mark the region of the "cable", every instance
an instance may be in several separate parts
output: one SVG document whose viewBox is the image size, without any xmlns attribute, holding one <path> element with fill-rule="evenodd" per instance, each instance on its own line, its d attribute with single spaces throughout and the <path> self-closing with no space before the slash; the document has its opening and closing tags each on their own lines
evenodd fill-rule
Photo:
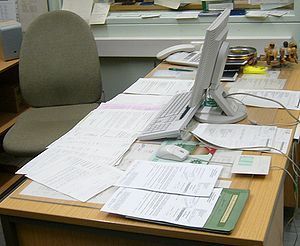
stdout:
<svg viewBox="0 0 300 246">
<path fill-rule="evenodd" d="M 294 119 L 295 119 L 297 123 L 300 123 L 300 120 L 291 113 L 289 109 L 288 109 L 280 102 L 273 99 L 260 96 L 251 94 L 249 93 L 238 92 L 234 93 L 231 93 L 225 96 L 227 97 L 224 98 L 230 97 L 236 95 L 243 95 L 250 96 L 261 99 L 271 101 L 279 105 L 285 110 L 286 110 L 289 115 Z"/>
</svg>

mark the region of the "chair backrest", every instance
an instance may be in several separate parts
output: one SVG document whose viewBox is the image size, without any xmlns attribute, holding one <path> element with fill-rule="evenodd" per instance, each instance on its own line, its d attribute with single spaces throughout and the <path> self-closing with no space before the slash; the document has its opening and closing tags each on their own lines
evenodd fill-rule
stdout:
<svg viewBox="0 0 300 246">
<path fill-rule="evenodd" d="M 59 10 L 47 13 L 40 16 L 29 26 L 24 36 L 20 52 L 19 72 L 20 80 L 20 86 L 23 97 L 28 104 L 34 107 L 39 107 L 78 104 L 97 102 L 101 97 L 102 86 L 101 81 L 100 66 L 96 43 L 87 23 L 80 17 L 72 12 Z"/>
</svg>

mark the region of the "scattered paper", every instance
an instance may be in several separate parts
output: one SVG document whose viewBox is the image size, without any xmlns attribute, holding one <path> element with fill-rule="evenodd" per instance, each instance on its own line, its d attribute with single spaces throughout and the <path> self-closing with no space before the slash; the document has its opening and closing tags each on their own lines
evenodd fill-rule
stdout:
<svg viewBox="0 0 300 246">
<path fill-rule="evenodd" d="M 287 109 L 294 110 L 300 110 L 300 91 L 278 90 L 249 90 L 245 89 L 247 90 L 230 90 L 230 94 L 233 93 L 246 93 L 262 97 L 267 99 L 263 99 L 257 98 L 252 96 L 242 95 L 234 95 L 232 96 L 236 98 L 242 102 L 247 105 L 252 106 L 267 108 L 282 108 L 278 103 L 268 100 L 267 101 L 268 98 L 275 101 L 279 102 L 284 105 Z"/>
<path fill-rule="evenodd" d="M 236 82 L 234 83 L 228 83 L 227 86 L 232 89 L 279 89 L 283 89 L 285 85 L 286 81 L 286 79 L 277 79 L 261 76 L 249 77 L 249 76 L 245 78 L 238 78 Z"/>
<path fill-rule="evenodd" d="M 5 1 L 0 1 L 0 21 L 5 20 L 17 20 L 16 3 L 16 1 L 14 0 L 9 0 Z"/>
<path fill-rule="evenodd" d="M 127 89 L 126 88 L 125 93 L 134 94 L 138 94 L 159 95 L 173 95 L 190 91 L 194 83 L 194 80 L 169 79 L 147 78 L 140 78 L 132 85 Z"/>
<path fill-rule="evenodd" d="M 159 5 L 173 9 L 178 9 L 180 5 L 180 0 L 154 0 L 154 4 L 157 5 Z"/>
<path fill-rule="evenodd" d="M 259 151 L 268 149 L 268 147 L 272 147 L 272 145 L 276 132 L 277 127 L 271 126 L 256 126 L 252 125 L 230 124 L 208 124 L 204 123 L 199 125 L 191 132 L 203 140 L 207 142 L 216 146 L 227 148 L 246 149 L 250 147 L 258 147 L 252 150 L 259 150 Z"/>
<path fill-rule="evenodd" d="M 208 165 L 198 165 L 187 163 L 154 162 L 137 160 L 129 167 L 124 176 L 115 184 L 117 186 L 140 189 L 144 189 L 153 191 L 194 196 L 210 196 L 210 195 L 222 169 L 222 166 Z"/>
<path fill-rule="evenodd" d="M 105 24 L 107 16 L 109 11 L 110 5 L 106 3 L 94 3 L 94 6 L 90 17 L 89 24 L 93 25 L 94 24 Z"/>
<path fill-rule="evenodd" d="M 209 198 L 177 195 L 164 193 L 160 193 L 142 190 L 126 188 L 120 188 L 106 204 L 102 207 L 101 211 L 131 217 L 138 219 L 156 221 L 160 223 L 163 222 L 179 225 L 198 228 L 202 228 L 210 215 L 221 193 L 222 189 L 220 188 L 215 188 Z"/>
<path fill-rule="evenodd" d="M 237 163 L 233 165 L 232 169 L 232 173 L 243 174 L 251 174 L 262 175 L 266 175 L 270 172 L 269 171 L 271 160 L 271 156 L 262 156 L 242 155 Z"/>
<path fill-rule="evenodd" d="M 62 10 L 67 10 L 75 13 L 85 20 L 88 24 L 89 22 L 91 13 L 93 5 L 94 0 L 84 0 L 86 1 L 78 0 L 64 0 L 63 3 Z"/>
</svg>

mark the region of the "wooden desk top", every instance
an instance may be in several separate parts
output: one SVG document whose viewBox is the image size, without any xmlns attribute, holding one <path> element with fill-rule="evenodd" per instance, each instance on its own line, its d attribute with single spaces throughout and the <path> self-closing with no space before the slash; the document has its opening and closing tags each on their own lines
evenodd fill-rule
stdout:
<svg viewBox="0 0 300 246">
<path fill-rule="evenodd" d="M 269 227 L 274 214 L 274 208 L 279 201 L 282 190 L 285 175 L 282 170 L 275 169 L 271 169 L 269 175 L 265 176 L 251 176 L 233 175 L 231 188 L 250 189 L 250 197 L 236 227 L 231 235 L 226 235 L 202 232 L 196 230 L 184 229 L 176 227 L 166 226 L 127 219 L 123 217 L 100 212 L 99 208 L 91 207 L 75 206 L 20 199 L 13 198 L 16 191 L 0 203 L 0 213 L 6 215 L 16 216 L 34 219 L 82 225 L 97 228 L 103 228 L 107 229 L 169 237 L 175 238 L 226 244 L 247 245 L 262 245 L 269 232 Z M 259 122 L 266 123 L 279 122 L 284 123 L 293 121 L 284 110 L 272 109 L 265 109 L 249 107 L 248 112 L 250 118 Z M 281 72 L 281 78 L 287 78 L 288 82 L 285 89 L 294 90 L 299 90 L 300 64 L 292 64 Z M 286 159 L 282 155 L 253 152 L 247 152 L 247 154 L 253 154 L 272 155 L 272 166 L 286 167 Z M 294 115 L 298 116 L 299 112 L 294 111 Z"/>
<path fill-rule="evenodd" d="M 1 58 L 0 61 L 0 73 L 4 71 L 17 64 L 18 64 L 19 60 L 20 59 L 16 59 L 8 61 L 3 61 Z"/>
</svg>

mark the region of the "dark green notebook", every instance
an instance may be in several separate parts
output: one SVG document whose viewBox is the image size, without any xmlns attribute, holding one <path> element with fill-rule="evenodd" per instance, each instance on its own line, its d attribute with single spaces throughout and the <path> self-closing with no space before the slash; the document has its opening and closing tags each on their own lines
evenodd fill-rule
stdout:
<svg viewBox="0 0 300 246">
<path fill-rule="evenodd" d="M 248 198 L 249 194 L 249 190 L 235 189 L 226 189 L 224 188 L 210 216 L 204 226 L 201 230 L 209 231 L 219 233 L 230 234 L 234 228 L 240 216 Z"/>
</svg>

